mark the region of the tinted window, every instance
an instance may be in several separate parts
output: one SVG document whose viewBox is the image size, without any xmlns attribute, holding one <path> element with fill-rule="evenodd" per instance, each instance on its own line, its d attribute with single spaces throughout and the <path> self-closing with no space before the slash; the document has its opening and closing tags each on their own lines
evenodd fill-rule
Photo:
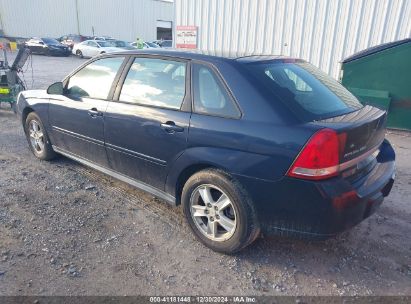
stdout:
<svg viewBox="0 0 411 304">
<path fill-rule="evenodd" d="M 136 58 L 131 67 L 124 82 L 119 99 L 120 101 L 131 102 L 146 105 L 157 106 L 178 109 L 180 108 L 185 94 L 185 84 L 186 64 L 182 62 L 147 58 Z"/>
<path fill-rule="evenodd" d="M 199 65 L 195 65 L 194 70 L 194 111 L 198 113 L 221 116 L 228 117 L 239 117 L 240 113 L 238 109 L 230 98 L 225 89 L 218 78 L 212 70 L 205 66 Z"/>
<path fill-rule="evenodd" d="M 358 100 L 346 89 L 339 83 L 309 63 L 303 62 L 284 63 L 282 62 L 267 62 L 246 64 L 259 81 L 264 84 L 271 92 L 273 96 L 272 100 L 276 100 L 280 99 L 309 120 L 327 118 L 340 115 L 351 112 L 362 107 Z"/>
<path fill-rule="evenodd" d="M 79 71 L 70 78 L 67 87 L 67 94 L 74 97 L 87 97 L 101 99 L 105 99 L 107 98 L 114 79 L 123 61 L 124 57 L 117 57 L 113 58 L 106 58 L 97 60 L 91 63 Z"/>
</svg>

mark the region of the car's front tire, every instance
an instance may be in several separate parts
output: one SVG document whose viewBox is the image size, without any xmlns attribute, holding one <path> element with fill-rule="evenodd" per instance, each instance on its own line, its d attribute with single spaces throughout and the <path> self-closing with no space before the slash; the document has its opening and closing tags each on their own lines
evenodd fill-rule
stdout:
<svg viewBox="0 0 411 304">
<path fill-rule="evenodd" d="M 76 53 L 77 56 L 81 58 L 84 58 L 83 53 L 82 54 L 81 50 L 77 50 Z"/>
<path fill-rule="evenodd" d="M 260 231 L 258 222 L 253 205 L 242 186 L 228 174 L 220 170 L 214 169 L 209 169 L 198 172 L 189 178 L 184 186 L 182 194 L 182 202 L 185 215 L 190 227 L 198 239 L 208 247 L 215 251 L 229 254 L 237 252 L 253 242 L 258 236 Z"/>
<path fill-rule="evenodd" d="M 47 133 L 41 120 L 35 112 L 32 112 L 28 114 L 25 122 L 24 129 L 26 136 L 30 149 L 36 157 L 42 160 L 50 160 L 56 157 L 56 154 L 53 149 Z"/>
</svg>

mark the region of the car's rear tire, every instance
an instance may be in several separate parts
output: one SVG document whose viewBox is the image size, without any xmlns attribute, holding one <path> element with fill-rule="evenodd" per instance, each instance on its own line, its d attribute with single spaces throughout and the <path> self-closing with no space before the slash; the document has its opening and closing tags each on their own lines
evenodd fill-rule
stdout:
<svg viewBox="0 0 411 304">
<path fill-rule="evenodd" d="M 82 53 L 81 50 L 77 50 L 76 53 L 77 56 L 81 58 L 85 58 L 84 57 Z"/>
<path fill-rule="evenodd" d="M 198 239 L 208 247 L 215 251 L 229 254 L 237 252 L 253 242 L 258 237 L 260 230 L 259 225 L 253 205 L 245 190 L 233 177 L 223 171 L 215 169 L 208 169 L 196 173 L 188 179 L 183 188 L 182 195 L 182 202 L 185 215 L 190 227 Z"/>
<path fill-rule="evenodd" d="M 35 112 L 30 112 L 27 117 L 24 125 L 24 129 L 26 136 L 30 149 L 34 155 L 38 158 L 42 160 L 50 160 L 54 159 L 57 155 L 53 149 L 47 133 L 41 120 Z"/>
</svg>

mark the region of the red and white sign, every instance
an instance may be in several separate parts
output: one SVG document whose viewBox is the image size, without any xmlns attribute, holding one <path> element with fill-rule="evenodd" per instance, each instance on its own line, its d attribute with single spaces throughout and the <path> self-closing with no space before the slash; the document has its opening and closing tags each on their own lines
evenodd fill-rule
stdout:
<svg viewBox="0 0 411 304">
<path fill-rule="evenodd" d="M 197 39 L 198 27 L 196 26 L 177 26 L 176 29 L 176 48 L 180 48 L 195 49 L 197 48 Z"/>
</svg>

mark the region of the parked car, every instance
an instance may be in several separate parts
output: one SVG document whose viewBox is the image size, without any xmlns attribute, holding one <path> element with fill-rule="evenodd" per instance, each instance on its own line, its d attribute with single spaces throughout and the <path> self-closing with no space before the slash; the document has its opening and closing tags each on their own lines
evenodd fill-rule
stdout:
<svg viewBox="0 0 411 304">
<path fill-rule="evenodd" d="M 68 56 L 70 55 L 70 51 L 68 47 L 62 44 L 58 41 L 56 39 L 50 38 L 32 38 L 25 42 L 24 46 L 29 49 L 32 53 L 36 54 L 40 54 L 52 56 Z"/>
<path fill-rule="evenodd" d="M 385 137 L 386 112 L 371 106 L 364 106 L 339 83 L 303 60 L 275 56 L 218 57 L 200 53 L 166 50 L 149 49 L 100 56 L 88 61 L 60 82 L 54 83 L 45 91 L 25 91 L 19 95 L 17 107 L 30 148 L 38 159 L 49 160 L 61 154 L 144 190 L 174 205 L 182 205 L 188 224 L 197 238 L 213 250 L 229 253 L 240 250 L 255 240 L 261 232 L 317 238 L 328 238 L 359 223 L 374 212 L 390 192 L 394 180 L 395 152 Z"/>
<path fill-rule="evenodd" d="M 92 37 L 88 36 L 71 34 L 69 35 L 62 36 L 56 40 L 60 41 L 63 44 L 67 46 L 71 49 L 77 44 L 82 42 L 86 40 L 92 39 Z"/>
<path fill-rule="evenodd" d="M 81 58 L 87 57 L 87 58 L 96 56 L 100 54 L 109 53 L 113 52 L 124 51 L 122 48 L 115 47 L 110 41 L 88 40 L 78 44 L 73 47 L 72 53 Z"/>
</svg>

